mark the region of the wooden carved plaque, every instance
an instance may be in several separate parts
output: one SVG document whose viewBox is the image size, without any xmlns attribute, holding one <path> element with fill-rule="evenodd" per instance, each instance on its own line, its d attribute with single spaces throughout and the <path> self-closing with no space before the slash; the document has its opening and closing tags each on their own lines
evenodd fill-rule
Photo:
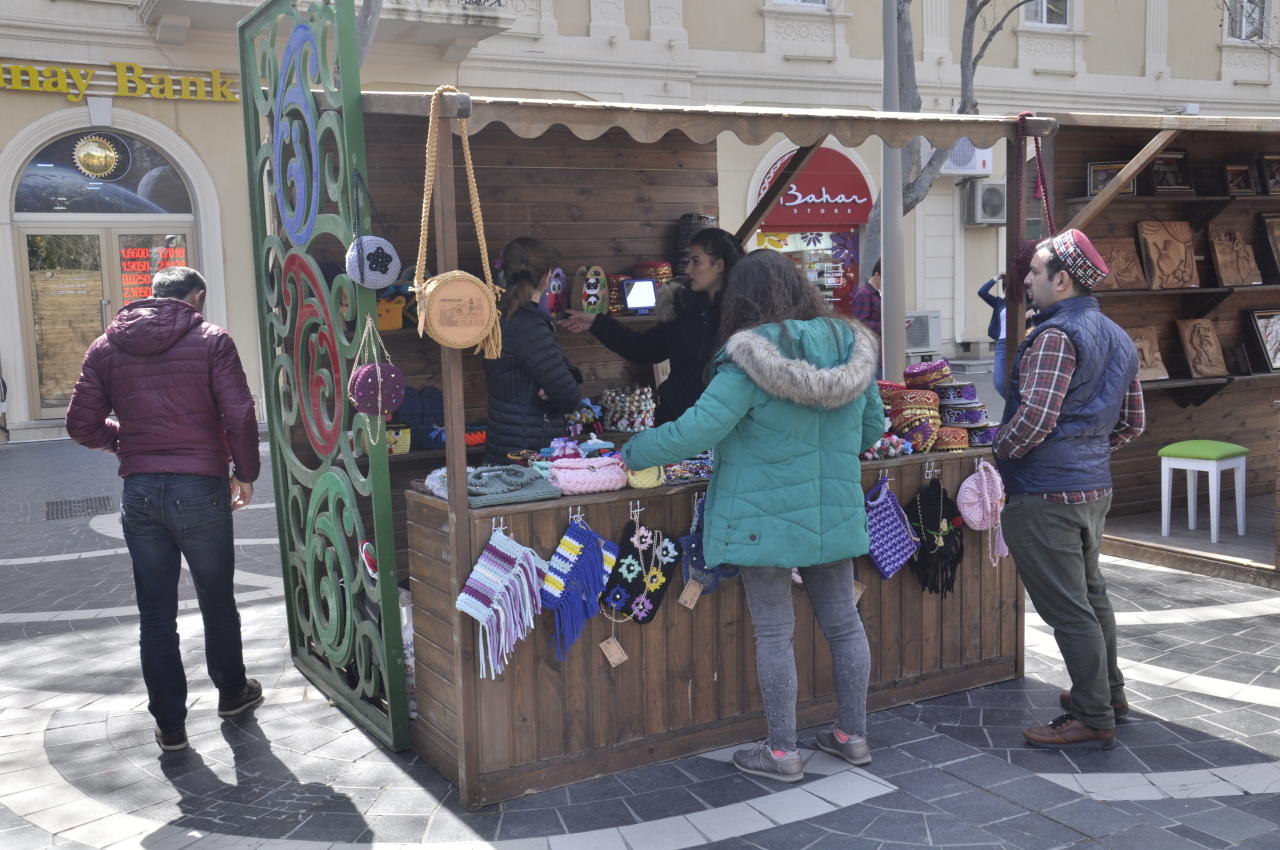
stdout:
<svg viewBox="0 0 1280 850">
<path fill-rule="evenodd" d="M 1184 288 L 1199 287 L 1199 280 L 1195 262 L 1192 231 L 1189 222 L 1177 221 L 1143 221 L 1138 224 L 1139 236 L 1144 264 L 1153 289 Z"/>
</svg>

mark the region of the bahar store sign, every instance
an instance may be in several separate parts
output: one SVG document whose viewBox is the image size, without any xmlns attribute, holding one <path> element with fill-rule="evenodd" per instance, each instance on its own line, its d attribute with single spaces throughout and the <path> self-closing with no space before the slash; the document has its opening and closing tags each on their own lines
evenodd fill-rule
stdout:
<svg viewBox="0 0 1280 850">
<path fill-rule="evenodd" d="M 113 62 L 99 68 L 62 65 L 35 65 L 10 62 L 0 64 L 0 91 L 18 91 L 62 94 L 71 103 L 81 102 L 86 95 L 217 102 L 238 102 L 239 96 L 232 86 L 239 80 L 216 69 L 206 73 L 176 74 L 158 72 L 133 62 Z"/>
</svg>

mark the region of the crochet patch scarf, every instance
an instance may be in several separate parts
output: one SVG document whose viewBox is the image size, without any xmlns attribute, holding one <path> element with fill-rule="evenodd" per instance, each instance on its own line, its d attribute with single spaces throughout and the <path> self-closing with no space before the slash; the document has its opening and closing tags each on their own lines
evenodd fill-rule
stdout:
<svg viewBox="0 0 1280 850">
<path fill-rule="evenodd" d="M 549 562 L 540 593 L 543 607 L 555 611 L 555 633 L 550 640 L 558 660 L 563 661 L 569 649 L 580 636 L 587 622 L 599 609 L 597 600 L 614 568 L 618 554 L 617 545 L 597 534 L 582 520 L 574 520 L 567 528 Z"/>
<path fill-rule="evenodd" d="M 535 626 L 535 616 L 542 611 L 542 601 L 538 590 L 548 566 L 533 550 L 518 543 L 496 528 L 483 550 L 455 603 L 456 609 L 473 617 L 479 624 L 477 635 L 477 654 L 481 678 L 494 678 L 501 675 L 516 645 Z"/>
<path fill-rule="evenodd" d="M 653 620 L 666 594 L 681 552 L 679 545 L 659 531 L 654 531 L 632 520 L 623 528 L 623 535 L 618 545 L 618 558 L 617 567 L 600 595 L 600 604 L 621 615 L 620 619 L 629 619 L 642 626 Z"/>
</svg>

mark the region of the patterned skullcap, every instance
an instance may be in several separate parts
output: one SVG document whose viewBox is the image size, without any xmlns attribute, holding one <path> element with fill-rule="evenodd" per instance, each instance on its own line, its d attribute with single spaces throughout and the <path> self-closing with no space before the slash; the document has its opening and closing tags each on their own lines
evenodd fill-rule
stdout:
<svg viewBox="0 0 1280 850">
<path fill-rule="evenodd" d="M 1052 248 L 1073 278 L 1091 291 L 1110 273 L 1106 263 L 1082 231 L 1075 229 L 1071 229 L 1051 238 Z"/>
</svg>

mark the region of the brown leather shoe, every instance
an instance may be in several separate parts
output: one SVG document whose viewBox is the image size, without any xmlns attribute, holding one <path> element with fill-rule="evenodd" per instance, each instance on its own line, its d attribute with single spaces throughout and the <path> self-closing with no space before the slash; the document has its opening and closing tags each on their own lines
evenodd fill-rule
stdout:
<svg viewBox="0 0 1280 850">
<path fill-rule="evenodd" d="M 1024 728 L 1024 736 L 1028 743 L 1034 746 L 1053 748 L 1110 749 L 1116 745 L 1114 729 L 1099 730 L 1088 727 L 1071 715 L 1065 714 L 1058 717 L 1047 726 Z"/>
<path fill-rule="evenodd" d="M 1125 700 L 1111 703 L 1115 718 L 1119 719 L 1125 716 L 1129 713 L 1129 704 Z M 1071 706 L 1070 692 L 1066 691 L 1062 691 L 1059 695 L 1059 701 L 1061 706 L 1065 709 L 1069 710 Z"/>
</svg>

